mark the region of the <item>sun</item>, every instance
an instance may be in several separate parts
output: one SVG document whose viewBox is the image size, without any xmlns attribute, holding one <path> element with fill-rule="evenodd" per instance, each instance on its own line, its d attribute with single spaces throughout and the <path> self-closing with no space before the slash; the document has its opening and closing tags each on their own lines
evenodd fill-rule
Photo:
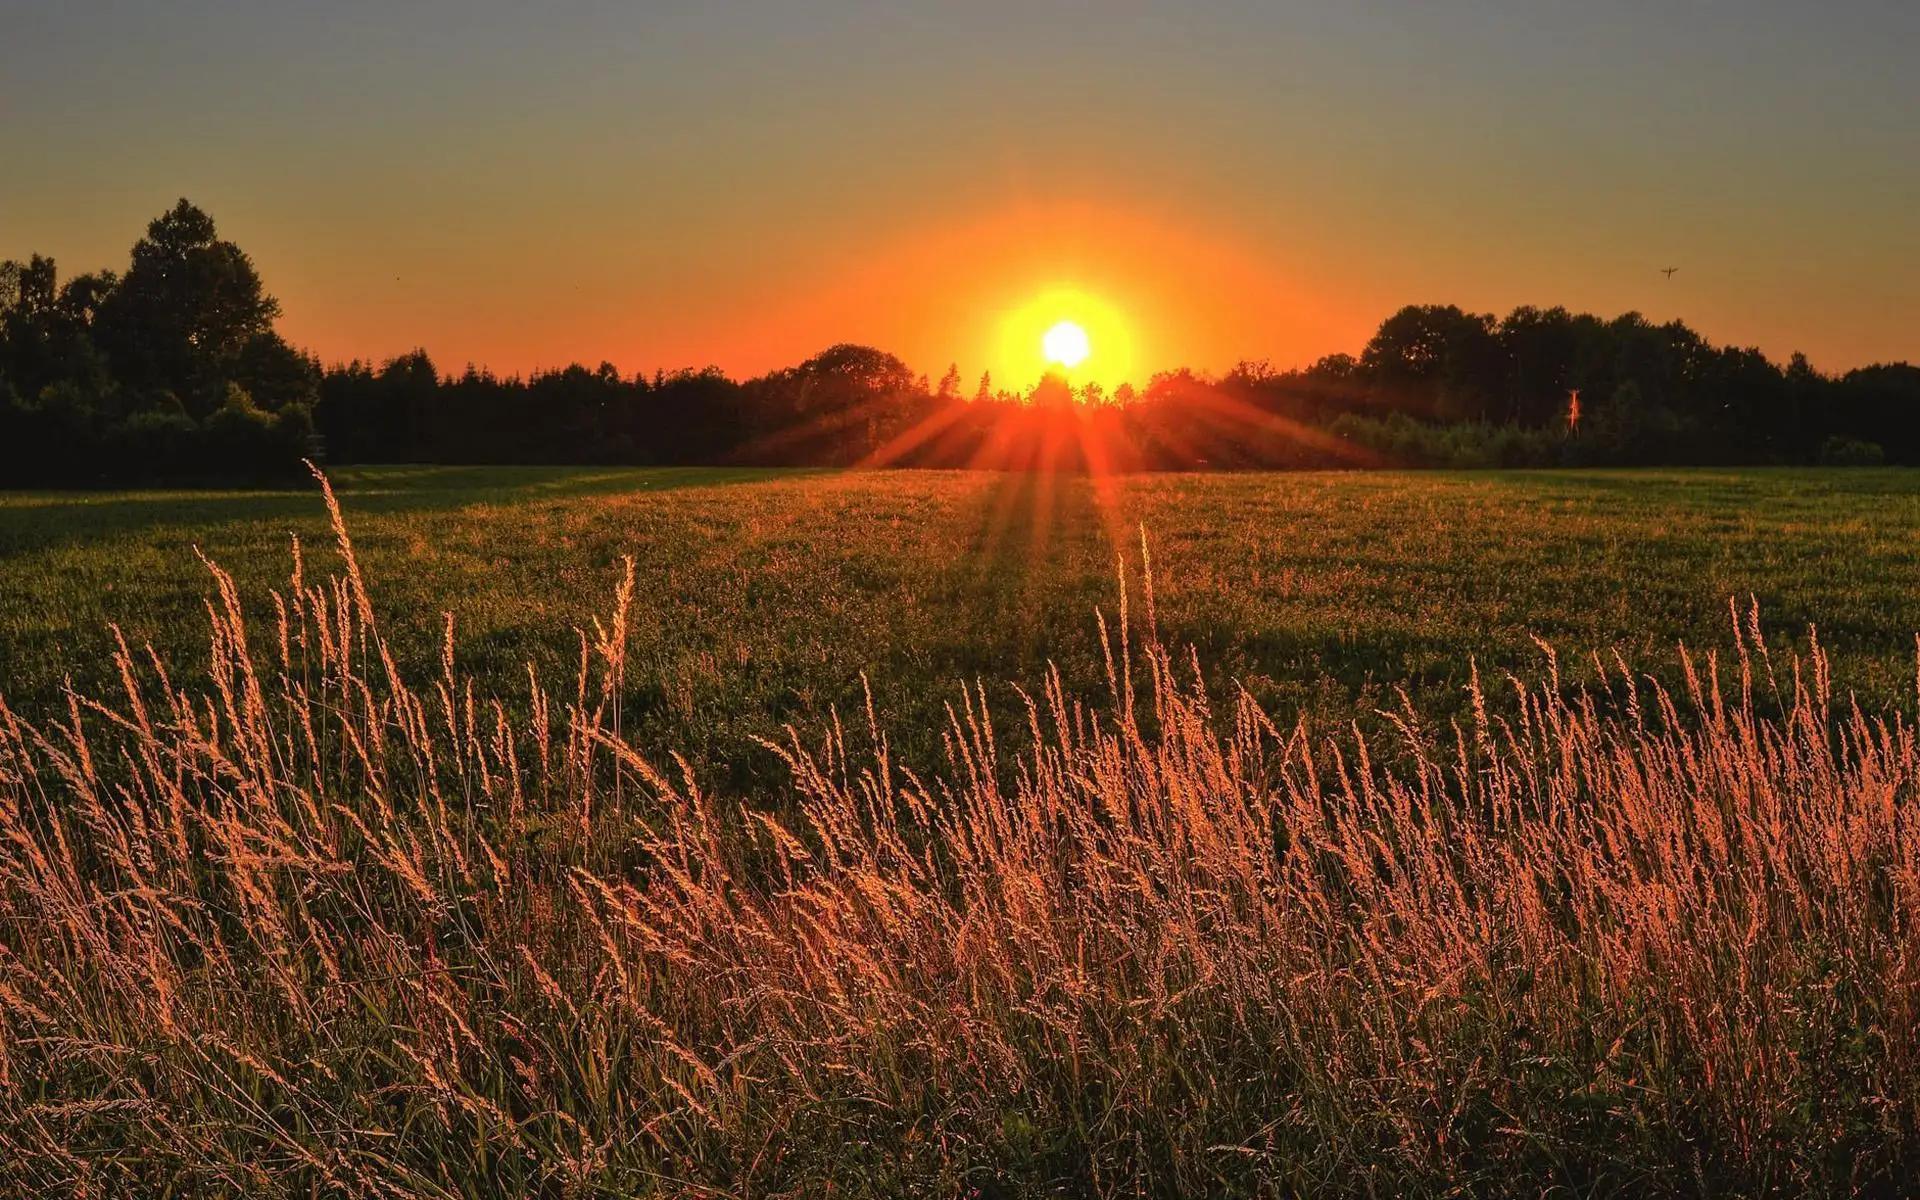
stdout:
<svg viewBox="0 0 1920 1200">
<path fill-rule="evenodd" d="M 1047 362 L 1069 369 L 1076 367 L 1087 359 L 1091 351 L 1090 341 L 1086 330 L 1076 322 L 1063 319 L 1048 329 L 1042 339 L 1042 349 Z"/>
<path fill-rule="evenodd" d="M 1110 295 L 1086 286 L 1069 283 L 1010 291 L 1005 303 L 985 308 L 995 323 L 990 334 L 997 351 L 988 363 L 995 383 L 1022 391 L 1049 375 L 1069 374 L 1076 390 L 1092 383 L 1109 392 L 1132 379 L 1139 368 L 1135 331 L 1126 314 Z"/>
</svg>

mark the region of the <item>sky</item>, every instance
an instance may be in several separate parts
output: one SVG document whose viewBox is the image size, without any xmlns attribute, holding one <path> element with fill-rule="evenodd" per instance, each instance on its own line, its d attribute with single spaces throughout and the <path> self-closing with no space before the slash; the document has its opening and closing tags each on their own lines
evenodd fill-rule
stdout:
<svg viewBox="0 0 1920 1200">
<path fill-rule="evenodd" d="M 1058 317 L 1085 324 L 1094 349 L 1081 375 L 1108 384 L 1180 365 L 1219 371 L 1247 358 L 1289 367 L 1361 347 L 1381 318 L 1405 303 L 1449 303 L 1501 314 L 1523 304 L 1682 319 L 1716 341 L 1807 354 L 1823 370 L 1920 357 L 1920 7 L 1910 0 L 1587 0 L 1455 0 L 811 2 L 312 4 L 191 0 L 169 5 L 0 2 L 0 258 L 52 253 L 65 272 L 119 267 L 147 221 L 186 195 L 252 256 L 284 310 L 282 332 L 330 362 L 427 349 L 444 370 L 475 363 L 508 373 L 606 359 L 628 371 L 714 364 L 740 377 L 791 363 L 840 340 L 877 344 L 936 378 L 951 364 L 1021 386 L 1040 371 L 1039 334 Z"/>
</svg>

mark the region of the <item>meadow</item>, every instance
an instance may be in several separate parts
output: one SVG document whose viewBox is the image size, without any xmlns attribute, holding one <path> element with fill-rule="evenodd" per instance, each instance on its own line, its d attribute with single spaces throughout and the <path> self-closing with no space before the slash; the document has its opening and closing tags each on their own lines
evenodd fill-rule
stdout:
<svg viewBox="0 0 1920 1200">
<path fill-rule="evenodd" d="M 1572 662 L 1616 649 L 1670 679 L 1674 646 L 1725 647 L 1729 602 L 1759 605 L 1769 633 L 1799 643 L 1817 621 L 1843 681 L 1878 702 L 1910 701 L 1912 631 L 1919 630 L 1920 476 L 1899 470 L 1139 475 L 1096 488 L 1084 477 L 986 473 L 383 467 L 340 469 L 334 479 L 396 653 L 409 668 L 437 668 L 447 612 L 455 619 L 457 667 L 510 693 L 531 661 L 547 680 L 571 677 L 580 656 L 578 632 L 608 607 L 626 555 L 636 563 L 623 721 L 636 743 L 693 754 L 715 781 L 746 789 L 783 777 L 779 763 L 754 743 L 792 722 L 814 732 L 863 706 L 862 673 L 901 750 L 920 766 L 937 757 L 945 707 L 961 682 L 1032 682 L 1056 661 L 1070 689 L 1089 696 L 1102 685 L 1094 612 L 1117 602 L 1116 557 L 1146 534 L 1160 575 L 1159 619 L 1166 644 L 1196 649 L 1213 685 L 1243 684 L 1269 710 L 1342 724 L 1394 706 L 1402 686 L 1430 713 L 1459 713 L 1472 658 L 1489 674 L 1538 665 L 1542 638 Z M 110 624 L 184 668 L 203 659 L 210 580 L 199 554 L 231 571 L 249 607 L 286 582 L 295 533 L 322 567 L 331 535 L 314 489 L 267 491 L 0 494 L 0 692 L 21 711 L 59 709 L 64 680 L 91 694 L 112 686 Z"/>
<path fill-rule="evenodd" d="M 4 496 L 0 520 L 0 1185 L 13 1192 L 302 1196 L 1896 1194 L 1920 1167 L 1920 871 L 1912 475 L 1879 471 L 1149 476 L 1114 480 L 954 474 L 345 470 L 334 510 L 315 492 Z"/>
</svg>

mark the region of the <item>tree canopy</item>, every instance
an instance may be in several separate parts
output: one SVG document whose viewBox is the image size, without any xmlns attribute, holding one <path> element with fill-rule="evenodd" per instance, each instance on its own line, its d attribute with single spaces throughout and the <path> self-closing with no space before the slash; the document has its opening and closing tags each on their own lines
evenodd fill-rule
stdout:
<svg viewBox="0 0 1920 1200">
<path fill-rule="evenodd" d="M 1023 394 L 996 389 L 984 373 L 969 395 L 955 366 L 934 386 L 893 355 L 865 345 L 837 344 L 797 365 L 739 382 L 712 368 L 626 377 L 607 362 L 504 379 L 473 367 L 447 374 L 423 352 L 323 368 L 275 331 L 280 310 L 245 251 L 220 237 L 213 218 L 184 199 L 151 222 L 125 269 L 62 277 L 50 257 L 0 263 L 0 484 L 85 485 L 137 479 L 264 479 L 295 473 L 303 456 L 337 461 L 852 464 L 1140 469 L 1381 465 L 1502 466 L 1662 463 L 1920 463 L 1920 367 L 1886 363 L 1827 377 L 1796 355 L 1783 367 L 1752 348 L 1715 346 L 1685 325 L 1522 306 L 1502 318 L 1449 305 L 1408 306 L 1389 316 L 1363 348 L 1290 371 L 1248 361 L 1217 377 L 1176 369 L 1109 394 L 1049 375 Z"/>
</svg>

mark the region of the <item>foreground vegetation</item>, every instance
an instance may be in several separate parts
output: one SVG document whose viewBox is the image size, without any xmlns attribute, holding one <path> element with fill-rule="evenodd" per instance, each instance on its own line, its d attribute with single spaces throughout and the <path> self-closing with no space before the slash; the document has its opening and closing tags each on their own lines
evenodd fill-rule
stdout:
<svg viewBox="0 0 1920 1200">
<path fill-rule="evenodd" d="M 628 571 L 569 679 L 466 675 L 450 631 L 435 668 L 410 673 L 377 624 L 372 591 L 339 524 L 337 575 L 311 550 L 251 623 L 234 580 L 216 569 L 207 685 L 186 687 L 178 664 L 122 649 L 111 657 L 119 693 L 36 723 L 0 709 L 0 1176 L 8 1191 L 262 1195 L 1280 1193 L 1894 1191 L 1920 1164 L 1920 1025 L 1915 1014 L 1920 862 L 1913 812 L 1920 753 L 1909 718 L 1846 704 L 1824 651 L 1769 647 L 1750 612 L 1725 630 L 1726 656 L 1679 656 L 1681 689 L 1668 693 L 1609 656 L 1579 688 L 1545 650 L 1523 678 L 1470 671 L 1464 720 L 1450 727 L 1396 703 L 1384 737 L 1319 732 L 1203 682 L 1196 658 L 1169 650 L 1151 580 L 1098 625 L 1099 703 L 1080 703 L 1061 674 L 1037 673 L 1011 702 L 955 694 L 938 771 L 904 768 L 872 709 L 822 738 L 779 742 L 788 781 L 742 805 L 704 791 L 695 772 L 633 743 L 622 710 L 631 630 L 647 620 Z"/>
<path fill-rule="evenodd" d="M 792 721 L 811 736 L 864 704 L 863 672 L 902 760 L 924 771 L 939 765 L 945 705 L 958 682 L 980 680 L 1011 703 L 1004 681 L 1038 679 L 1055 661 L 1075 699 L 1097 700 L 1102 667 L 1091 612 L 1112 605 L 1114 559 L 1147 526 L 1162 568 L 1161 620 L 1169 645 L 1196 646 L 1215 692 L 1243 685 L 1271 712 L 1334 730 L 1357 718 L 1376 733 L 1400 686 L 1435 716 L 1462 715 L 1472 656 L 1491 674 L 1537 665 L 1536 635 L 1568 650 L 1570 677 L 1589 678 L 1588 652 L 1619 649 L 1677 688 L 1673 645 L 1724 646 L 1727 600 L 1758 600 L 1771 628 L 1788 634 L 1819 621 L 1841 676 L 1872 705 L 1911 704 L 1910 631 L 1919 630 L 1920 486 L 1904 471 L 1431 474 L 1149 475 L 1109 481 L 984 473 L 380 468 L 338 472 L 337 482 L 399 661 L 411 674 L 437 670 L 445 612 L 455 617 L 457 667 L 509 699 L 529 660 L 549 679 L 575 671 L 580 642 L 630 554 L 635 560 L 635 611 L 621 701 L 626 733 L 653 752 L 686 752 L 711 784 L 744 795 L 783 781 L 780 763 L 756 744 Z M 312 485 L 288 492 L 0 493 L 0 681 L 9 700 L 31 716 L 63 711 L 66 680 L 90 695 L 115 687 L 110 622 L 175 666 L 181 682 L 202 687 L 207 574 L 195 551 L 229 566 L 248 606 L 267 612 L 293 532 L 315 545 L 330 537 Z"/>
</svg>

